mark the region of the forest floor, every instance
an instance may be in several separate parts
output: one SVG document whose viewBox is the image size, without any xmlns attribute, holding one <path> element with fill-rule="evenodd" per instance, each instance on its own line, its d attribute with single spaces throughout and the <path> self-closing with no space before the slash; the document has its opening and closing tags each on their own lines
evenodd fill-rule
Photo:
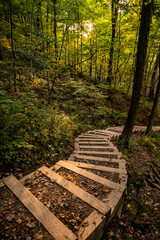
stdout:
<svg viewBox="0 0 160 240">
<path fill-rule="evenodd" d="M 0 129 L 2 136 L 0 140 L 0 149 L 2 156 L 0 163 L 0 178 L 6 177 L 11 173 L 19 179 L 23 176 L 33 171 L 43 165 L 50 167 L 60 160 L 66 160 L 73 150 L 74 138 L 81 133 L 95 129 L 105 129 L 110 126 L 115 126 L 124 125 L 125 123 L 130 102 L 130 97 L 124 91 L 109 89 L 105 84 L 99 83 L 95 83 L 86 79 L 76 77 L 72 78 L 68 74 L 68 78 L 60 79 L 55 85 L 53 91 L 53 98 L 50 104 L 47 103 L 47 96 L 42 93 L 45 93 L 46 86 L 39 84 L 41 79 L 34 79 L 30 90 L 27 86 L 24 92 L 19 91 L 17 94 L 11 93 L 0 87 L 1 106 L 0 107 Z M 159 232 L 160 218 L 159 214 L 160 210 L 160 192 L 154 185 L 159 183 L 159 179 L 155 174 L 153 169 L 157 169 L 160 175 L 160 133 L 152 133 L 149 137 L 137 133 L 133 135 L 130 144 L 129 149 L 120 149 L 126 158 L 128 171 L 128 187 L 125 199 L 121 219 L 116 218 L 108 227 L 102 239 L 103 240 L 117 240 L 133 239 L 156 240 L 160 239 Z M 9 208 L 13 210 L 12 215 L 7 215 L 8 231 L 13 230 L 12 234 L 14 237 L 14 231 L 22 231 L 22 235 L 26 232 L 31 231 L 34 239 L 50 239 L 48 234 L 36 221 L 31 215 L 27 215 L 25 208 L 12 196 L 13 200 L 12 202 L 8 194 L 4 196 L 6 202 L 1 201 L 3 207 L 6 215 Z M 148 117 L 150 113 L 151 103 L 142 99 L 137 119 L 136 125 L 146 125 L 148 122 Z M 160 125 L 160 107 L 155 118 L 155 125 Z M 12 220 L 14 220 L 17 215 L 15 228 L 11 226 Z M 5 224 L 3 216 L 0 216 L 0 223 Z M 13 204 L 17 209 L 14 213 Z M 16 211 L 20 208 L 19 216 Z M 23 217 L 26 224 L 23 224 Z M 151 186 L 150 181 L 154 182 Z M 25 238 L 29 240 L 32 238 Z"/>
<path fill-rule="evenodd" d="M 153 186 L 154 184 L 158 184 L 160 180 L 155 172 L 156 171 L 160 176 L 160 133 L 153 132 L 151 136 L 145 136 L 140 133 L 133 134 L 128 150 L 119 148 L 127 162 L 128 180 L 127 193 L 125 197 L 121 218 L 115 218 L 107 228 L 105 233 L 101 240 L 132 240 L 130 239 L 139 240 L 158 240 L 160 237 L 159 227 L 160 223 L 160 205 L 159 201 L 160 197 L 160 193 L 159 189 Z M 15 197 L 12 193 L 11 195 L 5 186 L 1 191 L 2 196 L 1 207 L 3 210 L 0 215 L 1 226 L 5 229 L 5 233 L 2 235 L 3 239 L 22 239 L 21 236 L 26 240 L 37 239 L 52 239 L 51 237 L 41 224 L 39 224 L 36 220 Z M 67 216 L 73 226 L 71 226 L 72 231 L 76 231 L 76 227 L 75 223 L 71 221 L 73 216 L 72 216 L 62 211 L 59 217 L 63 222 Z M 46 188 L 46 181 L 40 181 L 40 185 L 37 191 L 38 197 L 42 197 L 42 188 Z M 66 190 L 63 198 L 67 199 L 72 206 L 71 196 L 68 197 Z M 49 204 L 50 198 L 45 191 L 45 199 L 44 197 L 45 204 Z M 31 188 L 37 187 L 37 183 L 35 179 L 35 185 L 29 182 L 25 183 Z M 58 209 L 60 208 L 59 203 L 55 202 L 56 210 L 56 214 L 59 214 Z M 15 172 L 16 176 L 21 178 L 22 173 Z M 72 213 L 74 213 L 78 207 L 73 205 L 73 209 Z M 75 216 L 78 222 L 81 220 L 79 216 Z M 153 185 L 149 183 L 152 177 Z M 51 183 L 51 188 L 54 188 L 53 183 Z M 113 139 L 113 140 L 116 145 L 116 139 Z M 56 189 L 55 194 L 58 194 Z M 53 164 L 49 165 L 53 167 Z M 19 238 L 15 237 L 19 235 Z M 64 190 L 62 190 L 63 194 Z"/>
<path fill-rule="evenodd" d="M 153 184 L 156 183 L 160 185 L 160 180 L 155 173 L 155 168 L 160 175 L 160 140 L 158 143 L 158 137 L 155 145 L 153 138 L 144 137 L 140 134 L 134 134 L 132 138 L 130 146 L 128 150 L 123 151 L 123 153 L 126 157 L 127 165 L 128 177 L 127 194 L 124 201 L 121 218 L 116 218 L 111 222 L 106 231 L 102 239 L 103 240 L 132 240 L 130 239 L 139 240 L 156 240 L 160 239 L 160 228 L 159 230 L 160 222 L 160 189 L 156 188 Z M 160 137 L 160 132 L 156 135 Z M 152 183 L 148 182 L 151 181 Z"/>
</svg>

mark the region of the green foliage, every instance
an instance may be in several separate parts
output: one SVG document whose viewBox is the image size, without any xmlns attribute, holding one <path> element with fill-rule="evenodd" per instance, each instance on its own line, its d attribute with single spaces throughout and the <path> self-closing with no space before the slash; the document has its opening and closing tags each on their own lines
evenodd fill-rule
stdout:
<svg viewBox="0 0 160 240">
<path fill-rule="evenodd" d="M 75 129 L 75 125 L 73 123 L 73 119 L 66 115 L 62 112 L 55 110 L 49 106 L 42 106 L 34 99 L 35 97 L 34 95 L 29 97 L 26 95 L 19 98 L 14 98 L 9 96 L 6 92 L 1 90 L 0 93 L 1 104 L 0 107 L 1 114 L 0 115 L 0 132 L 1 136 L 0 143 L 1 158 L 3 163 L 5 166 L 16 167 L 28 168 L 33 167 L 40 164 L 48 157 L 47 154 L 53 155 L 53 154 L 58 152 L 63 153 L 64 149 L 69 143 L 73 137 L 73 133 Z"/>
</svg>

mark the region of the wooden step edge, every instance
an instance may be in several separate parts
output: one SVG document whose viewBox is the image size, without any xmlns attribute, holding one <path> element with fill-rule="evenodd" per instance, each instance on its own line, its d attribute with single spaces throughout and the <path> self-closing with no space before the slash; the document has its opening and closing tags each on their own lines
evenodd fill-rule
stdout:
<svg viewBox="0 0 160 240">
<path fill-rule="evenodd" d="M 2 180 L 5 184 L 16 196 L 24 205 L 34 216 L 46 229 L 51 235 L 54 239 L 59 240 L 74 240 L 78 238 L 72 233 L 72 231 L 67 228 L 54 214 L 50 212 L 48 208 L 41 203 L 27 188 L 23 186 L 23 184 L 19 181 L 12 175 L 10 175 L 10 176 Z"/>
<path fill-rule="evenodd" d="M 117 134 L 117 133 L 120 134 L 122 133 L 122 130 L 118 129 L 108 128 L 107 127 L 106 132 L 113 132 Z"/>
<path fill-rule="evenodd" d="M 119 154 L 119 152 L 121 156 L 121 153 L 118 151 L 119 150 L 114 147 L 113 147 L 101 148 L 103 147 L 99 148 L 95 148 L 97 147 L 91 148 L 87 147 L 90 149 L 88 151 L 87 148 L 82 147 L 78 147 L 79 150 L 77 150 L 81 152 L 84 153 L 82 152 L 97 153 L 98 154 L 99 153 L 104 155 L 106 153 L 110 153 Z"/>
<path fill-rule="evenodd" d="M 69 158 L 68 159 L 68 160 L 76 158 L 79 159 L 98 161 L 111 162 L 122 163 L 120 162 L 125 163 L 127 162 L 123 159 L 121 158 L 108 157 L 110 156 L 106 157 L 99 157 L 93 156 L 83 155 L 72 153 L 74 154 L 71 154 Z"/>
<path fill-rule="evenodd" d="M 98 139 L 103 139 L 101 140 L 105 139 L 104 140 L 106 139 L 107 141 L 109 136 L 106 136 L 98 134 L 81 134 L 77 137 L 80 138 L 85 138 Z"/>
<path fill-rule="evenodd" d="M 109 139 L 95 139 L 91 138 L 93 139 L 85 138 L 76 138 L 75 141 L 80 142 L 90 142 L 99 143 L 103 142 L 107 143 L 110 142 Z"/>
<path fill-rule="evenodd" d="M 95 134 L 95 136 L 87 135 L 80 135 L 79 134 L 78 139 L 82 140 L 80 139 L 86 140 L 84 139 L 89 140 L 103 140 L 107 139 L 108 141 L 108 138 L 96 136 Z"/>
<path fill-rule="evenodd" d="M 107 130 L 96 130 L 92 133 L 94 134 L 106 136 L 108 137 L 109 135 Z"/>
<path fill-rule="evenodd" d="M 70 170 L 79 174 L 93 180 L 94 181 L 98 182 L 106 186 L 111 188 L 112 189 L 118 189 L 120 191 L 124 191 L 124 187 L 117 183 L 115 183 L 107 179 L 101 177 L 93 173 L 89 172 L 88 171 L 75 166 L 67 162 L 61 161 L 59 161 L 58 164 L 59 165 Z"/>
<path fill-rule="evenodd" d="M 125 189 L 127 185 L 128 175 L 126 174 L 120 173 L 120 177 L 119 175 L 120 179 L 120 181 L 121 185 L 125 187 Z"/>
<path fill-rule="evenodd" d="M 91 131 L 93 132 L 88 132 L 86 133 L 95 135 L 108 137 L 110 135 L 105 132 L 95 131 L 96 132 Z"/>
<path fill-rule="evenodd" d="M 78 144 L 75 144 L 81 149 L 89 149 L 87 148 L 92 149 L 103 149 L 110 152 L 111 150 L 111 152 L 115 151 L 119 151 L 118 150 L 115 146 L 106 146 L 108 147 L 104 146 L 85 146 L 87 145 L 83 146 L 82 146 Z"/>
<path fill-rule="evenodd" d="M 126 169 L 126 161 L 124 159 L 123 161 L 119 161 L 119 169 L 123 170 Z"/>
<path fill-rule="evenodd" d="M 108 215 L 109 211 L 110 213 L 110 208 L 104 203 L 90 194 L 86 192 L 82 189 L 71 182 L 60 176 L 59 174 L 44 166 L 38 169 L 38 170 L 61 186 L 71 192 L 79 198 L 83 200 L 83 201 L 87 203 L 95 209 L 97 210 L 104 215 Z"/>
<path fill-rule="evenodd" d="M 93 169 L 97 170 L 110 172 L 114 173 L 118 173 L 123 175 L 127 175 L 127 171 L 122 169 L 110 167 L 103 166 L 91 164 L 78 162 L 68 160 L 64 160 L 62 161 L 67 162 L 74 165 L 75 166 L 82 168 Z"/>
<path fill-rule="evenodd" d="M 105 228 L 106 218 L 105 216 L 101 214 L 96 211 L 93 211 L 84 221 L 82 225 L 84 227 L 80 227 L 79 231 L 78 232 L 78 240 L 100 240 L 104 232 Z M 109 219 L 109 215 L 108 214 L 107 219 Z"/>
<path fill-rule="evenodd" d="M 116 191 L 112 191 L 112 192 L 107 200 L 109 201 L 107 202 L 108 204 L 111 208 L 111 212 L 110 217 L 108 221 L 106 221 L 106 227 L 116 215 L 116 213 L 117 215 L 120 208 L 123 204 L 125 193 L 125 189 L 124 192 L 120 192 L 115 190 Z"/>
<path fill-rule="evenodd" d="M 82 155 L 82 156 L 84 155 L 93 156 L 93 158 L 96 154 L 98 157 L 105 158 L 117 158 L 117 159 L 122 157 L 122 153 L 118 152 L 98 152 L 90 151 L 92 152 L 88 151 L 78 151 L 76 150 L 72 153 Z"/>
<path fill-rule="evenodd" d="M 105 145 L 110 146 L 114 146 L 113 143 L 109 142 L 111 141 L 105 142 L 82 142 L 76 141 L 76 143 L 80 146 L 84 146 L 82 145 L 87 146 L 102 146 L 103 147 Z"/>
</svg>

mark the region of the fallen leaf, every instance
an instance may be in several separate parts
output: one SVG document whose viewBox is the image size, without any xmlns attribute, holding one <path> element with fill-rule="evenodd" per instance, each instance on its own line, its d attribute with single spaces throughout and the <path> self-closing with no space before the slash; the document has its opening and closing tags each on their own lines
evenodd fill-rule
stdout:
<svg viewBox="0 0 160 240">
<path fill-rule="evenodd" d="M 32 223 L 30 222 L 26 224 L 29 228 L 31 228 L 35 227 L 35 222 Z"/>
<path fill-rule="evenodd" d="M 43 234 L 40 234 L 38 233 L 34 235 L 34 238 L 37 239 L 42 239 L 43 238 Z"/>
<path fill-rule="evenodd" d="M 22 219 L 17 219 L 16 222 L 20 224 L 22 223 Z"/>
<path fill-rule="evenodd" d="M 108 193 L 108 189 L 105 189 L 102 191 Z"/>
<path fill-rule="evenodd" d="M 7 218 L 6 218 L 9 222 L 12 221 L 13 218 L 11 216 L 7 216 Z"/>
</svg>

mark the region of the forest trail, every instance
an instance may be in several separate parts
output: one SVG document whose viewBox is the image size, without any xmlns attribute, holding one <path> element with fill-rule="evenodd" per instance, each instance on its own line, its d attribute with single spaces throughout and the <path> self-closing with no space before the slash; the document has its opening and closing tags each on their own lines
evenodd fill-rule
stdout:
<svg viewBox="0 0 160 240">
<path fill-rule="evenodd" d="M 35 235 L 34 239 L 55 239 L 59 240 L 68 239 L 88 239 L 97 240 L 101 238 L 107 225 L 116 215 L 120 216 L 127 185 L 127 179 L 126 162 L 122 155 L 111 141 L 112 137 L 121 135 L 123 127 L 111 127 L 104 130 L 100 130 L 88 131 L 87 133 L 79 135 L 75 142 L 74 151 L 66 161 L 60 160 L 57 164 L 50 168 L 43 166 L 32 173 L 18 180 L 12 175 L 5 178 L 0 182 L 0 189 L 4 203 L 2 210 L 8 205 L 7 213 L 14 210 L 14 215 L 12 211 L 8 217 L 8 228 L 17 229 L 16 231 L 22 231 L 25 226 L 26 219 L 20 215 L 24 206 L 18 207 L 19 201 L 27 208 L 26 217 L 29 211 L 32 215 L 32 221 L 27 222 L 29 229 L 25 239 L 29 240 Z M 39 229 L 34 229 L 34 220 L 33 216 L 39 221 Z M 139 126 L 135 126 L 134 131 L 144 131 L 146 127 Z M 160 127 L 153 127 L 153 130 L 160 130 Z M 20 230 L 16 227 L 16 223 L 20 226 Z M 17 197 L 15 201 L 13 194 Z M 13 234 L 8 236 L 14 236 L 13 232 L 10 230 Z"/>
</svg>

